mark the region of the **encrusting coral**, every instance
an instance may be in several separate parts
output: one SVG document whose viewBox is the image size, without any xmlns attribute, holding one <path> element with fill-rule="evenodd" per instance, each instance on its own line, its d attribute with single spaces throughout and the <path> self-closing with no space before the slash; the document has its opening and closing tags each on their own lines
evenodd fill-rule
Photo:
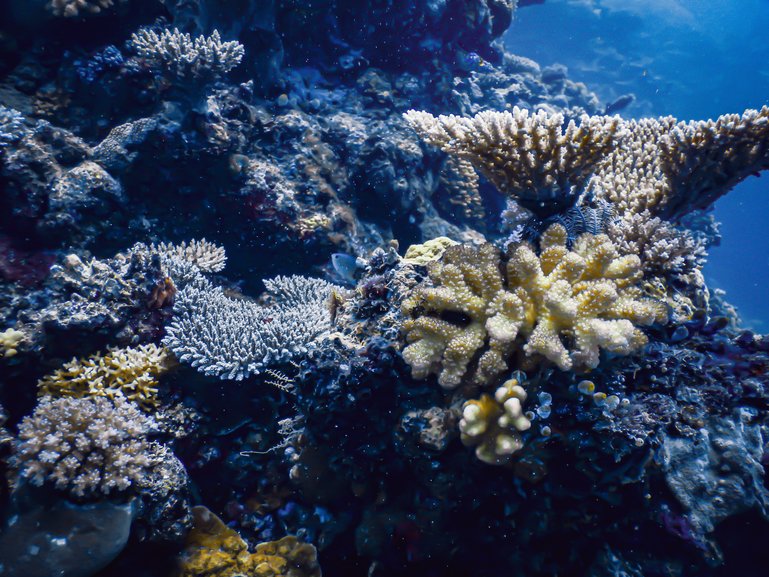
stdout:
<svg viewBox="0 0 769 577">
<path fill-rule="evenodd" d="M 523 447 L 523 441 L 520 434 L 531 427 L 531 422 L 523 413 L 523 404 L 528 396 L 522 385 L 525 381 L 525 376 L 519 372 L 496 389 L 493 396 L 484 393 L 478 400 L 469 400 L 463 406 L 459 427 L 463 444 L 470 447 L 474 447 L 477 458 L 489 464 L 502 464 L 509 461 L 512 455 Z"/>
<path fill-rule="evenodd" d="M 149 344 L 139 346 L 135 348 L 111 349 L 104 355 L 98 353 L 86 359 L 74 359 L 38 382 L 38 393 L 42 396 L 84 398 L 89 397 L 106 397 L 112 399 L 118 396 L 124 397 L 145 409 L 151 409 L 158 405 L 157 393 L 158 377 L 177 364 L 174 356 L 168 349 Z"/>
<path fill-rule="evenodd" d="M 249 553 L 247 543 L 232 529 L 228 527 L 215 515 L 203 506 L 193 507 L 194 524 L 192 531 L 188 534 L 186 547 L 181 557 L 176 577 L 320 577 L 321 571 L 317 561 L 317 552 L 313 545 L 301 542 L 295 536 L 287 536 L 275 541 L 258 544 L 253 553 Z"/>
<path fill-rule="evenodd" d="M 120 396 L 113 399 L 103 397 L 83 398 L 42 398 L 32 414 L 20 423 L 15 459 L 21 477 L 38 486 L 48 483 L 77 497 L 98 497 L 126 491 L 133 486 L 139 485 L 152 466 L 153 444 L 146 439 L 153 426 L 153 420 L 139 410 L 135 404 Z"/>
<path fill-rule="evenodd" d="M 414 378 L 424 378 L 429 374 L 437 374 L 439 383 L 446 388 L 458 387 L 468 373 L 472 382 L 483 384 L 507 368 L 508 358 L 523 340 L 526 355 L 541 355 L 563 370 L 595 368 L 598 364 L 600 349 L 625 356 L 646 345 L 647 339 L 636 325 L 647 326 L 668 321 L 665 304 L 644 296 L 638 285 L 642 278 L 640 259 L 635 255 L 621 256 L 607 235 L 584 234 L 577 238 L 571 251 L 567 247 L 567 232 L 561 225 L 552 225 L 541 235 L 539 256 L 528 242 L 509 246 L 509 258 L 502 274 L 499 251 L 488 243 L 477 248 L 461 245 L 447 248 L 441 260 L 427 266 L 431 284 L 417 288 L 403 303 L 402 309 L 407 318 L 403 325 L 407 344 L 402 355 L 411 368 Z M 477 363 L 471 366 L 480 350 Z"/>
</svg>

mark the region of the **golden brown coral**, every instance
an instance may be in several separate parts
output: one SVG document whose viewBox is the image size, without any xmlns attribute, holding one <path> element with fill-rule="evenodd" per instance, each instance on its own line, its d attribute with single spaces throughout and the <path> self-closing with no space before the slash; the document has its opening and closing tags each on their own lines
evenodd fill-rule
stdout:
<svg viewBox="0 0 769 577">
<path fill-rule="evenodd" d="M 176 364 L 173 354 L 167 349 L 148 344 L 134 348 L 110 349 L 106 355 L 97 354 L 82 360 L 74 359 L 38 382 L 38 391 L 40 396 L 85 398 L 90 397 L 107 397 L 113 399 L 117 396 L 123 396 L 147 409 L 157 406 L 157 378 Z"/>
<path fill-rule="evenodd" d="M 188 536 L 185 550 L 180 560 L 177 577 L 321 577 L 321 572 L 317 560 L 317 552 L 313 545 L 300 542 L 295 536 L 287 536 L 275 541 L 258 544 L 253 554 L 249 553 L 247 545 L 237 532 L 227 526 L 215 515 L 205 507 L 193 507 L 194 525 Z"/>
<path fill-rule="evenodd" d="M 440 261 L 431 264 L 428 269 L 432 286 L 419 287 L 403 304 L 403 311 L 409 318 L 403 323 L 407 344 L 402 353 L 415 379 L 436 373 L 442 387 L 455 388 L 467 375 L 473 383 L 483 384 L 506 369 L 509 355 L 525 340 L 524 353 L 545 357 L 563 370 L 593 368 L 598 365 L 600 349 L 625 356 L 645 345 L 647 337 L 636 327 L 667 322 L 667 313 L 665 305 L 645 296 L 638 286 L 642 276 L 640 259 L 635 255 L 621 256 L 607 235 L 582 234 L 571 251 L 567 247 L 567 232 L 561 225 L 551 225 L 542 236 L 539 256 L 528 242 L 511 245 L 504 277 L 501 271 L 499 252 L 488 243 L 477 249 L 463 245 L 448 248 Z"/>
</svg>

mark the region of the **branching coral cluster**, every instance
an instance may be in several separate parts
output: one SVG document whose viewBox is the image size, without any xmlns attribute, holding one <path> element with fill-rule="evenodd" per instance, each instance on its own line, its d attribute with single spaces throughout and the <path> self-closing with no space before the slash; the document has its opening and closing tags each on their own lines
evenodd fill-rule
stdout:
<svg viewBox="0 0 769 577">
<path fill-rule="evenodd" d="M 175 316 L 168 328 L 164 343 L 181 361 L 189 363 L 207 375 L 239 380 L 260 372 L 268 365 L 288 361 L 294 356 L 308 352 L 315 341 L 331 330 L 333 321 L 329 304 L 331 293 L 338 288 L 326 281 L 296 276 L 276 278 L 264 281 L 273 302 L 265 306 L 245 298 L 228 297 L 221 287 L 215 287 L 204 278 L 192 283 L 179 292 L 174 308 Z"/>
<path fill-rule="evenodd" d="M 564 207 L 574 200 L 610 149 L 621 124 L 619 117 L 595 117 L 583 116 L 579 125 L 571 120 L 564 128 L 564 116 L 541 111 L 534 113 L 516 107 L 510 112 L 484 111 L 472 118 L 465 118 L 453 115 L 435 117 L 428 113 L 411 110 L 404 117 L 424 140 L 446 152 L 468 161 L 483 174 L 502 192 L 514 198 L 522 205 L 535 212 L 552 212 L 554 207 Z"/>
<path fill-rule="evenodd" d="M 237 66 L 243 58 L 244 46 L 236 41 L 222 41 L 218 31 L 214 30 L 210 37 L 200 36 L 193 39 L 190 34 L 183 33 L 178 30 L 164 30 L 159 34 L 152 29 L 143 29 L 132 35 L 131 41 L 138 54 L 152 65 L 178 79 L 217 79 Z"/>
<path fill-rule="evenodd" d="M 176 361 L 169 350 L 150 344 L 134 348 L 112 349 L 106 354 L 97 354 L 82 360 L 74 359 L 38 382 L 38 392 L 42 396 L 84 398 L 85 397 L 106 397 L 112 399 L 122 396 L 145 409 L 151 409 L 158 405 L 157 393 L 158 377 L 174 366 Z"/>
<path fill-rule="evenodd" d="M 35 485 L 50 483 L 58 489 L 67 491 L 77 497 L 97 497 L 126 491 L 133 485 L 139 484 L 152 467 L 152 446 L 146 437 L 153 427 L 153 420 L 138 409 L 137 405 L 118 395 L 113 400 L 105 397 L 81 398 L 58 398 L 44 397 L 31 415 L 25 418 L 19 426 L 19 439 L 15 456 L 21 476 Z"/>
<path fill-rule="evenodd" d="M 417 289 L 403 304 L 403 313 L 409 317 L 404 323 L 407 345 L 402 353 L 415 378 L 424 378 L 429 374 L 437 374 L 439 383 L 446 388 L 455 388 L 469 375 L 472 382 L 482 384 L 507 369 L 509 357 L 517 349 L 546 358 L 562 370 L 595 368 L 598 364 L 600 349 L 625 356 L 646 345 L 647 339 L 638 327 L 667 322 L 666 307 L 661 303 L 644 296 L 638 285 L 642 277 L 640 258 L 634 255 L 621 256 L 607 235 L 584 234 L 577 239 L 572 250 L 568 250 L 566 231 L 561 225 L 553 225 L 541 236 L 539 256 L 528 242 L 511 245 L 507 262 L 503 266 L 497 249 L 488 244 L 475 248 L 463 245 L 447 248 L 441 260 L 428 266 L 430 284 Z"/>
</svg>

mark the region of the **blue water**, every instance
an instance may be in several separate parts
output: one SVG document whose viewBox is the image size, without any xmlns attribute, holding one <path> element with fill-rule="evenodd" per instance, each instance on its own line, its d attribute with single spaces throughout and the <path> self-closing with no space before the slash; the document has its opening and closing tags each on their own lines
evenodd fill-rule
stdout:
<svg viewBox="0 0 769 577">
<path fill-rule="evenodd" d="M 637 100 L 622 112 L 623 116 L 672 115 L 682 120 L 711 118 L 769 104 L 769 0 L 546 0 L 545 4 L 518 11 L 515 22 L 505 36 L 506 45 L 514 52 L 532 58 L 544 66 L 559 63 L 567 65 L 571 79 L 584 82 L 607 102 L 627 93 L 633 93 Z M 710 286 L 726 289 L 728 300 L 737 306 L 746 325 L 758 330 L 769 328 L 769 175 L 744 182 L 716 204 L 716 218 L 722 222 L 722 244 L 712 250 L 705 273 Z"/>
</svg>

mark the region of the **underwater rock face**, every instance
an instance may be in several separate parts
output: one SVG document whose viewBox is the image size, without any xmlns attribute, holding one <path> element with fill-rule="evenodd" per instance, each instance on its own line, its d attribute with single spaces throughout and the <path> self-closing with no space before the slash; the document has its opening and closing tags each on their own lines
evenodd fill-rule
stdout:
<svg viewBox="0 0 769 577">
<path fill-rule="evenodd" d="M 48 502 L 35 502 L 30 495 L 21 498 L 14 494 L 16 507 L 8 517 L 0 535 L 0 575 L 7 577 L 88 577 L 95 574 L 113 560 L 125 546 L 128 540 L 133 514 L 132 503 L 114 503 L 107 501 L 81 505 L 64 500 Z"/>
</svg>

